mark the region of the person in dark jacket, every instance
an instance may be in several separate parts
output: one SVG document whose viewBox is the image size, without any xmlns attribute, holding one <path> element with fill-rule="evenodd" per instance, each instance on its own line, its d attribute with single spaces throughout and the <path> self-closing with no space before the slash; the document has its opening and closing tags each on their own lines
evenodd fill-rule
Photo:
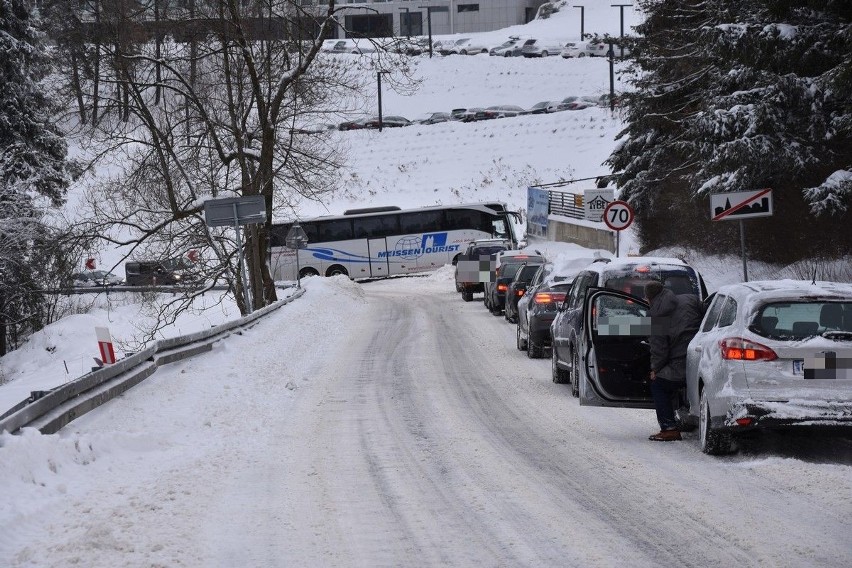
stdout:
<svg viewBox="0 0 852 568">
<path fill-rule="evenodd" d="M 648 284 L 645 289 L 645 295 L 650 304 L 649 314 L 652 320 L 652 333 L 649 339 L 650 347 L 650 371 L 651 389 L 657 417 L 660 427 L 660 432 L 649 437 L 651 441 L 672 441 L 682 439 L 678 429 L 672 400 L 685 385 L 686 356 L 688 344 L 697 332 L 703 315 L 702 304 L 696 296 L 691 294 L 677 295 L 657 281 Z"/>
</svg>

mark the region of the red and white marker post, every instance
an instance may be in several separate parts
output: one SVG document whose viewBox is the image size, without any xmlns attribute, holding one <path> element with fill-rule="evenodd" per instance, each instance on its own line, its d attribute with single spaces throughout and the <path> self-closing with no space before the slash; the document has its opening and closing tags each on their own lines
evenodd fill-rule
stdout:
<svg viewBox="0 0 852 568">
<path fill-rule="evenodd" d="M 116 359 L 109 329 L 105 327 L 96 327 L 95 329 L 102 362 L 106 365 L 115 363 Z"/>
</svg>

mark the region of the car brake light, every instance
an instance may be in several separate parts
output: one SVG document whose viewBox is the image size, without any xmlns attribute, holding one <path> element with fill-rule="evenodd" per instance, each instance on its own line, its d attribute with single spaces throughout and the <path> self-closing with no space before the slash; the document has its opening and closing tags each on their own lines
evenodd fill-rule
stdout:
<svg viewBox="0 0 852 568">
<path fill-rule="evenodd" d="M 640 273 L 646 273 L 650 272 L 650 267 L 646 266 L 637 266 L 635 270 Z"/>
<path fill-rule="evenodd" d="M 525 294 L 525 290 L 519 289 L 517 290 L 516 291 L 516 295 L 519 297 L 523 296 Z"/>
<path fill-rule="evenodd" d="M 506 292 L 508 287 L 506 284 L 498 284 L 497 287 L 497 291 L 500 292 Z"/>
<path fill-rule="evenodd" d="M 554 302 L 559 303 L 564 301 L 566 294 L 562 293 L 551 293 L 544 292 L 535 294 L 533 301 L 538 304 L 546 304 Z"/>
<path fill-rule="evenodd" d="M 740 426 L 748 426 L 752 424 L 754 419 L 750 418 L 739 418 L 734 421 Z"/>
<path fill-rule="evenodd" d="M 770 348 L 760 344 L 752 342 L 742 338 L 726 338 L 720 342 L 723 359 L 730 360 L 761 361 L 772 361 L 778 358 L 777 354 Z"/>
</svg>

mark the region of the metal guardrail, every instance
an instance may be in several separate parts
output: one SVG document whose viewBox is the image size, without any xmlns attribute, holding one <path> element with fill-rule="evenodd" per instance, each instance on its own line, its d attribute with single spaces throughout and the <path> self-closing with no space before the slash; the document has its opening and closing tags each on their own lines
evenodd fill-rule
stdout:
<svg viewBox="0 0 852 568">
<path fill-rule="evenodd" d="M 186 359 L 203 352 L 212 350 L 212 344 L 226 337 L 237 330 L 246 329 L 256 324 L 259 319 L 303 295 L 303 288 L 292 295 L 242 318 L 194 334 L 161 340 L 149 347 L 112 365 L 94 371 L 49 391 L 38 391 L 0 416 L 0 430 L 14 433 L 25 427 L 35 427 L 45 434 L 55 433 L 68 423 L 121 394 L 154 373 L 159 366 Z"/>
</svg>

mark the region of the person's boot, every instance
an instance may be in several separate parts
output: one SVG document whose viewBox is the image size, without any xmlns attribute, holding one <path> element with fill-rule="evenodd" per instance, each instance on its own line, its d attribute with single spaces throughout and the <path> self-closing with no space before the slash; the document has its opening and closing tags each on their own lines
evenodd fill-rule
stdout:
<svg viewBox="0 0 852 568">
<path fill-rule="evenodd" d="M 676 429 L 669 430 L 661 430 L 660 432 L 649 437 L 649 440 L 654 441 L 677 441 L 682 439 L 680 431 Z"/>
</svg>

